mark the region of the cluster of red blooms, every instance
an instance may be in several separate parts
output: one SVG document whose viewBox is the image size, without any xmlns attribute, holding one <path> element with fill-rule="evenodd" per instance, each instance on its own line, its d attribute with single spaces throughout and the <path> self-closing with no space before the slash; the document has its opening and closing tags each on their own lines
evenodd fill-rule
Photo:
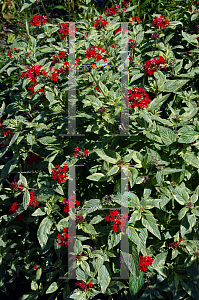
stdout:
<svg viewBox="0 0 199 300">
<path fill-rule="evenodd" d="M 118 11 L 117 8 L 119 8 L 119 5 L 115 6 L 111 6 L 113 7 L 107 9 L 106 11 L 108 15 L 115 15 L 117 12 Z"/>
<path fill-rule="evenodd" d="M 68 213 L 69 211 L 69 205 L 71 205 L 72 209 L 74 207 L 73 203 L 70 203 L 70 200 L 74 198 L 74 197 L 76 197 L 71 195 L 68 200 L 64 199 L 63 202 L 65 205 L 64 209 L 65 213 Z M 80 201 L 76 200 L 75 203 L 76 205 L 80 205 Z"/>
<path fill-rule="evenodd" d="M 98 113 L 102 115 L 106 110 L 107 109 L 109 109 L 102 106 L 99 110 L 98 108 Z"/>
<path fill-rule="evenodd" d="M 141 272 L 144 272 L 148 270 L 148 267 L 151 263 L 152 265 L 153 259 L 152 261 L 151 257 L 148 256 L 147 258 L 147 256 L 143 257 L 140 256 L 139 258 L 140 262 L 140 268 Z"/>
<path fill-rule="evenodd" d="M 0 129 L 6 128 L 7 126 L 2 124 L 0 120 Z"/>
<path fill-rule="evenodd" d="M 58 179 L 58 182 L 57 180 L 58 184 L 59 184 L 63 183 L 66 178 L 68 177 L 67 172 L 68 168 L 67 164 L 64 164 L 64 167 L 60 167 L 59 165 L 55 166 L 56 167 L 52 169 L 52 174 L 54 179 Z"/>
<path fill-rule="evenodd" d="M 125 0 L 121 2 L 122 4 L 123 5 L 127 7 L 128 7 L 129 2 L 133 1 L 131 0 Z"/>
<path fill-rule="evenodd" d="M 155 71 L 159 70 L 164 67 L 165 70 L 167 70 L 167 65 L 164 60 L 160 55 L 159 58 L 156 58 L 154 57 L 144 63 L 144 68 L 145 72 L 150 74 L 151 76 Z M 163 65 L 165 66 L 162 66 Z"/>
<path fill-rule="evenodd" d="M 127 97 L 129 102 L 129 107 L 132 109 L 136 107 L 145 108 L 143 107 L 148 107 L 148 104 L 151 102 L 148 96 L 148 95 L 145 90 L 139 87 L 140 88 L 136 88 L 130 89 L 128 91 L 128 95 Z"/>
<path fill-rule="evenodd" d="M 60 27 L 59 31 L 61 35 L 61 39 L 64 40 L 68 34 L 69 32 L 69 24 L 68 24 L 64 22 L 63 22 L 58 26 Z M 74 37 L 74 35 L 71 31 L 70 36 Z M 78 32 L 77 28 L 75 28 L 75 32 Z M 73 28 L 71 29 L 74 29 L 74 25 L 72 23 L 73 27 L 72 25 Z"/>
<path fill-rule="evenodd" d="M 182 242 L 182 238 L 179 238 L 179 242 L 172 242 L 171 244 L 170 242 L 170 245 L 171 247 L 176 249 L 180 248 L 180 244 L 178 243 L 181 242 Z"/>
<path fill-rule="evenodd" d="M 84 156 L 89 154 L 91 152 L 87 150 L 89 149 L 87 149 L 82 152 L 82 151 L 79 151 L 79 148 L 80 147 L 76 147 L 75 149 L 76 153 L 75 151 L 73 154 L 74 157 L 78 156 L 82 156 L 82 154 L 85 155 Z M 78 153 L 77 154 L 78 151 L 80 152 Z M 84 152 L 84 154 L 83 153 Z"/>
<path fill-rule="evenodd" d="M 129 24 L 133 24 L 135 21 L 136 20 L 137 20 L 139 24 L 140 23 L 142 22 L 140 18 L 137 16 L 138 17 L 134 17 L 130 18 L 133 20 L 129 22 L 131 23 Z"/>
<path fill-rule="evenodd" d="M 8 130 L 7 132 L 4 132 L 4 137 L 5 135 L 8 139 L 11 138 L 12 131 Z"/>
<path fill-rule="evenodd" d="M 41 24 L 46 24 L 47 20 L 47 17 L 46 16 L 38 15 L 34 15 L 36 16 L 32 17 L 31 21 L 29 23 L 33 26 L 37 26 Z"/>
<path fill-rule="evenodd" d="M 108 23 L 102 16 L 99 16 L 98 19 L 96 19 L 94 24 L 92 25 L 90 25 L 96 27 L 96 29 L 98 29 L 105 28 Z"/>
<path fill-rule="evenodd" d="M 30 153 L 29 152 L 29 156 L 27 156 L 26 161 L 30 167 L 31 166 L 32 166 L 34 162 L 35 164 L 39 163 L 39 162 L 41 158 L 38 156 L 34 154 Z"/>
<path fill-rule="evenodd" d="M 99 86 L 96 86 L 95 88 L 100 94 L 101 92 L 99 88 Z"/>
<path fill-rule="evenodd" d="M 163 16 L 160 16 L 159 18 L 156 16 L 155 16 L 153 21 L 151 22 L 151 26 L 154 26 L 155 25 L 160 28 L 161 26 L 164 30 L 168 24 L 169 27 L 170 24 L 168 20 L 165 20 L 167 19 Z"/>
<path fill-rule="evenodd" d="M 77 282 L 79 283 L 75 283 L 75 285 L 80 286 L 81 289 L 77 289 L 79 290 L 86 291 L 84 290 L 88 290 L 94 285 L 90 282 L 89 284 L 88 282 L 88 286 L 87 288 L 87 284 L 82 281 L 84 280 L 81 280 L 81 283 Z"/>
<path fill-rule="evenodd" d="M 68 228 L 67 227 L 63 227 L 62 231 L 61 229 L 62 233 L 63 234 L 58 234 L 57 238 L 60 240 L 55 242 L 59 243 L 57 244 L 61 246 L 65 246 L 67 247 L 69 243 L 69 238 L 70 240 L 70 242 L 73 243 L 73 237 L 69 236 L 68 232 Z"/>
<path fill-rule="evenodd" d="M 38 205 L 40 204 L 36 201 L 36 197 L 33 196 L 34 191 L 31 191 L 29 192 L 30 196 L 30 201 L 28 205 L 31 206 L 29 205 L 34 205 L 34 207 L 40 206 Z M 21 205 L 19 202 L 19 204 L 16 202 L 14 202 L 9 210 L 11 215 L 15 212 L 16 212 L 20 205 Z M 22 219 L 27 218 L 27 215 L 23 213 L 19 214 L 15 219 L 16 223 L 17 222 Z"/>
<path fill-rule="evenodd" d="M 110 212 L 110 216 L 106 215 L 105 220 L 106 221 L 111 221 L 116 223 L 116 224 L 112 224 L 113 230 L 114 232 L 118 232 L 118 228 L 117 225 L 116 225 L 117 223 L 119 227 L 123 232 L 124 230 L 124 223 L 125 221 L 128 217 L 128 215 L 124 213 L 124 215 L 121 222 L 119 219 L 119 215 L 120 213 L 116 210 L 112 211 L 114 212 Z"/>
<path fill-rule="evenodd" d="M 56 61 L 65 57 L 65 52 L 59 51 L 59 54 L 57 55 L 55 55 L 51 58 L 53 58 L 52 62 L 54 63 Z"/>
<path fill-rule="evenodd" d="M 114 32 L 116 33 L 122 30 L 124 33 L 128 31 L 129 30 L 122 28 L 121 26 L 118 28 L 119 29 Z"/>
<path fill-rule="evenodd" d="M 75 219 L 76 223 L 81 223 L 86 222 L 86 219 L 83 217 L 82 212 L 79 216 L 75 215 L 76 221 Z"/>
<path fill-rule="evenodd" d="M 22 193 L 24 191 L 22 190 L 26 187 L 23 186 L 23 184 L 18 185 L 18 183 L 14 180 L 11 184 L 10 188 L 14 191 L 17 191 L 18 188 Z"/>
<path fill-rule="evenodd" d="M 128 42 L 129 48 L 134 50 L 136 48 L 137 44 L 136 40 L 130 39 L 129 40 L 129 44 Z"/>
<path fill-rule="evenodd" d="M 32 94 L 29 94 L 30 97 L 33 97 L 31 96 L 37 92 L 34 91 L 34 87 L 40 83 L 36 82 L 37 76 L 42 75 L 44 74 L 41 71 L 42 65 L 37 66 L 33 65 L 34 66 L 27 66 L 24 68 L 29 70 L 25 72 L 22 72 L 21 76 L 23 77 L 30 78 L 33 84 L 32 86 L 28 87 L 28 90 L 32 90 Z M 41 88 L 36 91 L 38 92 L 44 92 L 44 90 L 45 89 Z"/>
<path fill-rule="evenodd" d="M 9 56 L 7 57 L 12 58 L 11 54 L 11 50 L 8 50 L 8 52 L 6 56 Z M 13 48 L 15 49 L 12 50 L 17 51 L 18 51 L 18 52 L 22 50 L 20 49 Z"/>
<path fill-rule="evenodd" d="M 72 259 L 76 260 L 80 260 L 81 256 L 83 256 L 83 254 L 75 254 L 77 255 L 73 255 Z"/>
<path fill-rule="evenodd" d="M 98 46 L 99 47 L 95 46 L 91 46 L 91 47 L 87 49 L 86 56 L 88 59 L 91 58 L 91 57 L 96 59 L 96 61 L 98 61 L 102 59 L 102 56 L 99 54 L 106 53 L 106 52 L 102 47 Z M 105 62 L 105 57 L 104 60 Z"/>
</svg>

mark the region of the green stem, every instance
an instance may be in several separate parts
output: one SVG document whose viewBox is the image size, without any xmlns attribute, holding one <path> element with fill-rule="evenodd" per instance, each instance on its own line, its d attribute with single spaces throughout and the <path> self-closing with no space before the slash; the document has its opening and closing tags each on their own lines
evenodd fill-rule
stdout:
<svg viewBox="0 0 199 300">
<path fill-rule="evenodd" d="M 110 57 L 111 56 L 109 52 L 105 37 L 103 31 L 100 32 L 102 32 L 102 36 L 104 41 L 107 53 L 109 56 Z M 115 67 L 116 63 L 115 58 L 113 58 L 114 68 L 117 73 L 116 65 Z"/>
<path fill-rule="evenodd" d="M 61 216 L 61 218 L 65 219 L 63 218 L 65 218 L 60 212 L 56 211 L 55 212 Z"/>
<path fill-rule="evenodd" d="M 96 86 L 99 86 L 92 73 L 92 68 L 90 72 L 90 73 L 92 77 L 95 82 Z M 108 101 L 109 101 L 103 91 L 102 92 L 104 96 L 108 103 Z"/>
</svg>

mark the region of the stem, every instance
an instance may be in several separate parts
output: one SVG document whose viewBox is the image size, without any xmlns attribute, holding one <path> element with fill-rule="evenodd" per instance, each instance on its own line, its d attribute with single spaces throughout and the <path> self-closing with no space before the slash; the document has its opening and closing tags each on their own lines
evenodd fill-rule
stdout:
<svg viewBox="0 0 199 300">
<path fill-rule="evenodd" d="M 108 48 L 105 37 L 103 31 L 100 32 L 102 32 L 102 36 L 104 41 L 107 53 L 109 56 L 110 57 L 111 56 L 108 50 Z M 116 66 L 116 62 L 114 58 L 113 57 L 113 62 Z M 114 66 L 115 71 L 117 71 L 116 67 Z"/>
<path fill-rule="evenodd" d="M 92 77 L 96 84 L 97 87 L 98 85 L 98 84 L 94 77 L 92 73 L 92 69 L 90 73 Z M 109 101 L 103 91 L 102 92 L 106 100 Z"/>
<path fill-rule="evenodd" d="M 155 94 L 157 98 L 158 92 L 158 87 L 157 82 L 158 80 L 156 78 L 155 82 L 156 80 L 156 91 Z"/>
<path fill-rule="evenodd" d="M 44 11 L 47 17 L 47 19 L 48 19 L 50 24 L 53 24 L 49 17 L 48 16 L 47 12 L 44 5 L 42 0 L 41 1 L 41 3 Z M 57 33 L 61 41 L 61 37 L 58 31 Z"/>
<path fill-rule="evenodd" d="M 65 218 L 60 212 L 56 211 L 55 212 L 60 215 L 63 219 Z"/>
</svg>

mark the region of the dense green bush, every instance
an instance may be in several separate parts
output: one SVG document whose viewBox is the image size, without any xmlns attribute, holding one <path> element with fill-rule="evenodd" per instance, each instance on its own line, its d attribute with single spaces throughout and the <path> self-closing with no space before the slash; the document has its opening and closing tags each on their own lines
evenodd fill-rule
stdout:
<svg viewBox="0 0 199 300">
<path fill-rule="evenodd" d="M 198 1 L 175 1 L 171 3 L 156 1 L 133 1 L 117 2 L 107 1 L 99 12 L 90 1 L 81 4 L 80 12 L 71 24 L 59 17 L 53 20 L 42 13 L 28 16 L 35 3 L 24 3 L 19 14 L 24 15 L 25 28 L 1 43 L 0 142 L 1 175 L 0 184 L 1 223 L 0 238 L 0 286 L 3 297 L 21 299 L 120 299 L 199 299 L 198 283 L 199 277 L 198 259 L 199 253 L 198 219 L 199 215 L 198 184 L 199 154 L 198 86 L 199 80 L 198 53 Z M 24 289 L 18 295 L 15 291 L 18 286 L 18 277 L 22 278 Z M 69 276 L 70 270 L 76 270 L 76 279 L 59 278 Z M 128 267 L 129 278 L 122 275 L 124 264 Z M 42 4 L 44 11 L 49 7 Z"/>
</svg>

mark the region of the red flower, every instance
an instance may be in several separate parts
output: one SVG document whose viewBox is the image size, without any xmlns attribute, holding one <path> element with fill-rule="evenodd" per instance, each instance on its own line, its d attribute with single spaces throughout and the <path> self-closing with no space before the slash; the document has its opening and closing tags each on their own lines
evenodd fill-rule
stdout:
<svg viewBox="0 0 199 300">
<path fill-rule="evenodd" d="M 152 20 L 151 26 L 154 26 L 155 25 L 160 28 L 161 26 L 164 30 L 168 24 L 169 27 L 170 24 L 168 20 L 165 20 L 167 19 L 163 16 L 160 16 L 159 18 L 155 16 L 153 22 Z"/>
<path fill-rule="evenodd" d="M 138 16 L 136 17 L 132 17 L 132 22 L 131 20 L 130 24 L 133 24 L 136 19 L 138 22 L 138 23 L 142 22 L 140 18 Z"/>
<path fill-rule="evenodd" d="M 69 32 L 69 24 L 68 24 L 64 22 L 63 22 L 58 26 L 60 27 L 59 31 L 61 35 L 61 39 L 64 40 L 68 34 Z M 70 36 L 74 36 L 74 35 L 71 31 Z M 75 32 L 78 32 L 77 28 L 75 28 Z M 74 30 L 74 26 L 73 24 L 73 28 Z"/>
<path fill-rule="evenodd" d="M 183 241 L 182 240 L 182 238 L 179 238 L 179 242 Z"/>
<path fill-rule="evenodd" d="M 98 19 L 96 19 L 94 24 L 90 26 L 95 26 L 97 30 L 98 29 L 105 28 L 108 23 L 102 16 L 99 16 Z"/>
<path fill-rule="evenodd" d="M 36 196 L 33 196 L 34 191 L 31 191 L 29 192 L 30 196 L 30 201 L 28 205 L 34 205 L 34 207 L 39 207 L 39 204 L 36 200 Z"/>
<path fill-rule="evenodd" d="M 35 263 L 34 268 L 35 269 L 37 270 L 37 266 L 36 268 L 37 263 Z"/>
<path fill-rule="evenodd" d="M 70 203 L 70 200 L 75 197 L 71 195 L 67 201 L 65 197 L 63 201 L 63 202 L 65 205 L 64 209 L 65 213 L 68 213 L 69 211 L 69 205 L 73 208 L 74 207 L 73 203 Z M 75 203 L 76 205 L 80 205 L 80 201 L 76 200 Z"/>
<path fill-rule="evenodd" d="M 81 223 L 86 222 L 86 220 L 81 213 L 79 216 L 76 216 L 75 214 L 76 219 L 76 223 Z"/>
<path fill-rule="evenodd" d="M 32 19 L 29 23 L 33 25 L 31 26 L 36 26 L 42 24 L 40 23 L 45 24 L 46 24 L 47 20 L 47 17 L 46 16 L 38 15 L 34 15 L 36 16 L 32 17 Z"/>
<path fill-rule="evenodd" d="M 67 172 L 68 168 L 67 164 L 64 164 L 64 167 L 60 167 L 59 165 L 55 166 L 56 167 L 52 169 L 52 174 L 54 179 L 58 179 L 58 184 L 62 183 L 68 176 L 66 172 Z"/>
<path fill-rule="evenodd" d="M 134 50 L 136 48 L 137 44 L 136 40 L 130 39 L 129 38 L 129 42 L 128 45 L 129 43 L 129 48 Z"/>
<path fill-rule="evenodd" d="M 140 88 L 136 88 L 130 89 L 128 91 L 128 97 L 127 95 L 128 100 L 130 103 L 129 105 L 131 109 L 138 107 L 142 108 L 144 107 L 148 107 L 148 104 L 151 102 L 149 98 L 147 92 L 146 94 L 145 90 L 139 87 Z"/>
<path fill-rule="evenodd" d="M 90 152 L 90 150 L 89 152 L 87 148 L 84 152 L 83 150 L 84 154 L 84 155 L 88 155 Z"/>
<path fill-rule="evenodd" d="M 64 227 L 63 228 L 61 231 L 62 231 L 62 234 L 58 234 L 57 238 L 62 241 L 58 242 L 60 241 L 55 241 L 59 244 L 58 245 L 64 246 L 65 245 L 67 247 L 69 243 L 69 238 L 70 240 L 70 242 L 73 243 L 73 237 L 69 236 L 68 232 L 67 234 L 68 228 Z"/>
<path fill-rule="evenodd" d="M 91 47 L 87 49 L 86 56 L 88 59 L 92 57 L 96 59 L 96 61 L 98 61 L 102 59 L 102 57 L 103 56 L 99 55 L 106 52 L 102 47 L 98 46 L 99 47 L 95 46 L 91 46 Z"/>
<path fill-rule="evenodd" d="M 122 30 L 124 33 L 128 31 L 129 30 L 122 28 L 124 27 L 119 27 L 119 29 L 114 32 L 116 33 Z"/>
<path fill-rule="evenodd" d="M 9 210 L 11 215 L 16 211 L 17 211 L 18 207 L 19 209 L 20 203 L 19 204 L 16 202 L 14 202 Z M 16 223 L 17 222 L 21 219 L 27 218 L 27 216 L 23 213 L 19 214 L 15 219 Z"/>
<path fill-rule="evenodd" d="M 2 125 L 1 120 L 0 123 L 0 129 L 8 127 L 6 125 Z"/>
<path fill-rule="evenodd" d="M 109 15 L 115 15 L 116 14 L 118 10 L 117 11 L 116 6 L 112 6 L 112 7 L 107 9 L 106 11 L 108 14 Z"/>
<path fill-rule="evenodd" d="M 30 167 L 31 166 L 33 165 L 34 162 L 36 164 L 40 162 L 41 158 L 37 155 L 33 154 L 30 152 L 29 151 L 29 156 L 27 156 L 26 161 Z"/>
<path fill-rule="evenodd" d="M 144 63 L 144 66 L 145 72 L 150 74 L 151 76 L 155 71 L 159 70 L 164 67 L 165 69 L 166 70 L 167 70 L 167 66 L 164 60 L 160 55 L 159 58 L 156 58 L 154 57 Z"/>
<path fill-rule="evenodd" d="M 170 246 L 173 248 L 177 249 L 181 247 L 179 243 L 180 242 L 174 242 L 170 243 Z"/>
<path fill-rule="evenodd" d="M 140 262 L 140 268 L 141 272 L 144 272 L 148 270 L 148 267 L 151 263 L 152 265 L 153 259 L 152 261 L 151 257 L 148 256 L 147 258 L 147 256 L 143 257 L 140 256 L 139 258 Z"/>
<path fill-rule="evenodd" d="M 8 52 L 6 56 L 9 56 L 7 57 L 12 58 L 11 54 L 11 50 L 8 50 Z"/>
<path fill-rule="evenodd" d="M 84 281 L 82 279 L 80 284 L 79 282 L 77 283 L 75 283 L 75 285 L 80 286 L 81 289 L 77 289 L 79 290 L 86 291 L 84 290 L 88 290 L 94 285 L 90 282 L 88 285 L 88 286 L 87 288 L 86 283 L 82 282 Z"/>
<path fill-rule="evenodd" d="M 129 215 L 125 214 L 124 214 L 121 222 L 119 219 L 119 215 L 120 213 L 116 210 L 112 211 L 114 212 L 110 212 L 110 216 L 106 215 L 105 220 L 105 221 L 109 221 L 117 223 L 119 227 L 123 232 L 125 228 L 124 227 L 124 223 L 126 218 L 127 220 L 128 216 Z M 114 232 L 118 232 L 118 229 L 116 224 L 112 224 L 113 230 Z"/>
<path fill-rule="evenodd" d="M 61 59 L 65 57 L 65 52 L 59 51 L 59 54 L 57 55 L 55 55 L 51 58 L 53 58 L 52 62 L 54 63 L 55 61 L 59 60 L 59 57 Z"/>
<path fill-rule="evenodd" d="M 14 180 L 11 184 L 10 188 L 14 191 L 17 191 L 18 187 L 18 183 Z"/>
</svg>

